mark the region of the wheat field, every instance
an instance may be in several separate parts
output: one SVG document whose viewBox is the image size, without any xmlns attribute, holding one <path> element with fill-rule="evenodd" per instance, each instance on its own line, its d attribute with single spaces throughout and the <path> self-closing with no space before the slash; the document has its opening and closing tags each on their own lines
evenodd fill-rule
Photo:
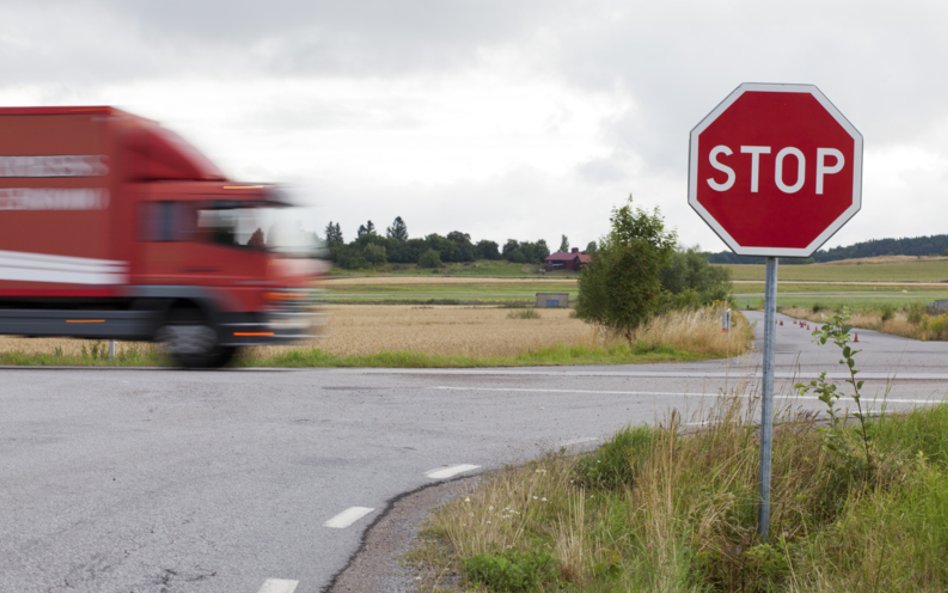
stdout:
<svg viewBox="0 0 948 593">
<path fill-rule="evenodd" d="M 553 346 L 608 346 L 619 340 L 596 327 L 574 317 L 572 309 L 536 309 L 534 314 L 523 316 L 516 314 L 527 310 L 485 306 L 351 305 L 327 305 L 322 308 L 325 320 L 318 338 L 305 343 L 286 346 L 264 346 L 251 349 L 253 354 L 265 357 L 289 348 L 314 346 L 335 355 L 369 355 L 381 352 L 409 352 L 418 354 L 481 357 L 513 356 Z M 658 318 L 637 333 L 638 339 L 646 343 L 661 344 L 697 353 L 714 355 L 739 354 L 746 348 L 747 329 L 726 334 L 720 331 L 719 311 L 709 309 L 695 312 L 680 312 Z M 26 338 L 3 336 L 0 340 L 0 352 L 79 355 L 96 349 L 101 357 L 107 351 L 107 342 L 60 338 Z M 131 348 L 143 350 L 155 347 L 151 344 L 116 342 L 117 354 Z"/>
</svg>

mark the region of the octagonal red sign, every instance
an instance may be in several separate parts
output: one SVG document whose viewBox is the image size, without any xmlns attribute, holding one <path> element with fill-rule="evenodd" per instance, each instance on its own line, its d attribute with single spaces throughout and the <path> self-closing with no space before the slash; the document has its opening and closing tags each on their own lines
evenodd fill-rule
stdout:
<svg viewBox="0 0 948 593">
<path fill-rule="evenodd" d="M 689 203 L 735 253 L 742 255 L 808 257 L 848 221 L 861 208 L 862 135 L 814 85 L 804 85 L 744 83 L 733 92 L 692 130 L 690 137 L 689 179 Z"/>
</svg>

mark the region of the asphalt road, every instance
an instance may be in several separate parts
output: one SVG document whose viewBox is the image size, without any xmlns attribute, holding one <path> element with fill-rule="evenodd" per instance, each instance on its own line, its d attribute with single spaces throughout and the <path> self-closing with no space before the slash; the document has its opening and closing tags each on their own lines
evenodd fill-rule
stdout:
<svg viewBox="0 0 948 593">
<path fill-rule="evenodd" d="M 0 368 L 0 591 L 22 593 L 308 593 L 322 590 L 355 552 L 366 527 L 398 496 L 431 483 L 519 462 L 555 449 L 591 447 L 624 425 L 660 421 L 675 407 L 692 423 L 724 392 L 753 393 L 759 381 L 760 353 L 735 359 L 691 364 L 470 370 L 242 370 L 214 372 Z M 858 358 L 870 397 L 886 393 L 888 409 L 897 410 L 944 400 L 948 394 L 948 343 L 922 343 L 860 330 Z M 816 348 L 808 332 L 786 319 L 777 330 L 777 403 L 820 410 L 820 402 L 796 397 L 790 385 L 821 370 L 842 370 L 831 347 Z"/>
</svg>

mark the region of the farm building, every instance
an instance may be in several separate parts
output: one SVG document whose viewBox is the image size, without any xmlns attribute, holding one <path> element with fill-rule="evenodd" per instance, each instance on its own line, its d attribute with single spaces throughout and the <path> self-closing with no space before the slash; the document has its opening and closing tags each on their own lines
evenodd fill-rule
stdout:
<svg viewBox="0 0 948 593">
<path fill-rule="evenodd" d="M 574 248 L 569 252 L 556 252 L 548 256 L 545 260 L 545 268 L 547 271 L 560 270 L 568 270 L 579 271 L 590 262 L 590 256 L 585 253 L 580 252 L 578 248 Z"/>
</svg>

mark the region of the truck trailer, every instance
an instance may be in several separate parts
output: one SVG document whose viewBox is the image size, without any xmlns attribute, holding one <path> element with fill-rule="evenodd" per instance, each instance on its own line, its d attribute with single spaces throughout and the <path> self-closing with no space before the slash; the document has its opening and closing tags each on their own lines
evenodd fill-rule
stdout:
<svg viewBox="0 0 948 593">
<path fill-rule="evenodd" d="M 278 186 L 232 182 L 206 157 L 162 125 L 114 107 L 0 107 L 0 334 L 36 337 L 51 336 L 160 342 L 179 367 L 202 368 L 225 366 L 242 346 L 285 343 L 311 335 L 313 283 L 321 266 L 315 257 L 314 236 L 302 228 L 293 203 Z"/>
</svg>

